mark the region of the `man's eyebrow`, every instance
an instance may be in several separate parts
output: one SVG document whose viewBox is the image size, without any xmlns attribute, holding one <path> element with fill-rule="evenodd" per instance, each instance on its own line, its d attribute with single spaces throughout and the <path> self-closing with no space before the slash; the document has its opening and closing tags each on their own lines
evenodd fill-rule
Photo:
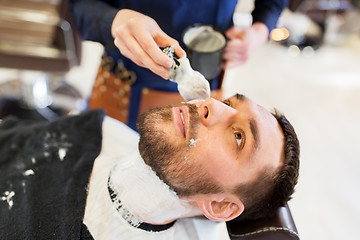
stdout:
<svg viewBox="0 0 360 240">
<path fill-rule="evenodd" d="M 259 140 L 260 140 L 258 128 L 256 121 L 253 119 L 249 119 L 248 123 L 249 121 L 250 130 L 254 140 L 253 150 L 256 150 L 258 148 L 259 144 Z M 246 96 L 241 94 L 236 93 L 234 96 L 239 103 L 244 101 L 246 100 Z"/>
<path fill-rule="evenodd" d="M 255 151 L 258 147 L 259 145 L 259 133 L 257 124 L 254 119 L 250 119 L 249 122 L 251 132 L 253 136 L 254 142 L 254 144 L 253 147 Z"/>
<path fill-rule="evenodd" d="M 239 95 L 238 93 L 234 95 L 239 103 L 240 102 L 241 102 L 245 100 L 246 98 L 244 95 L 240 94 Z"/>
</svg>

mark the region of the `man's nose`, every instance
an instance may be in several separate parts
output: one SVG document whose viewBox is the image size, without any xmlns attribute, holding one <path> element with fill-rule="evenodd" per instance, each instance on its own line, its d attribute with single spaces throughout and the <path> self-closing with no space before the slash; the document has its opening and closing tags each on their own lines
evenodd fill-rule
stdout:
<svg viewBox="0 0 360 240">
<path fill-rule="evenodd" d="M 207 127 L 216 126 L 214 125 L 227 123 L 233 119 L 237 112 L 235 109 L 230 107 L 223 103 L 212 98 L 209 98 L 201 104 L 199 108 L 200 110 L 199 114 L 200 114 L 201 123 Z"/>
</svg>

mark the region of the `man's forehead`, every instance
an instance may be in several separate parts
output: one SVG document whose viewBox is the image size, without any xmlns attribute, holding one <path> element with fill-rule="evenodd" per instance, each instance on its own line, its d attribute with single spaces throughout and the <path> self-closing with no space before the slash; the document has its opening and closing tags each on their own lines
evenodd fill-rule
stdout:
<svg viewBox="0 0 360 240">
<path fill-rule="evenodd" d="M 227 99 L 228 100 L 235 101 L 239 103 L 245 103 L 251 107 L 254 110 L 258 111 L 261 115 L 265 115 L 268 117 L 272 118 L 273 116 L 267 109 L 260 105 L 255 102 L 249 98 L 242 94 L 236 94 Z"/>
<path fill-rule="evenodd" d="M 249 108 L 256 111 L 261 111 L 266 110 L 263 107 L 257 104 L 249 98 L 244 95 L 240 94 L 236 94 L 231 97 L 226 100 L 228 100 L 234 104 L 236 107 L 236 104 L 243 104 Z"/>
</svg>

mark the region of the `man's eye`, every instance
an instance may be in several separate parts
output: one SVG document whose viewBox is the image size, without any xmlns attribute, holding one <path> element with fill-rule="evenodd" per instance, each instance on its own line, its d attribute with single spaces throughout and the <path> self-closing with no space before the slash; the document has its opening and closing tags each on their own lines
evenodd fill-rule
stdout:
<svg viewBox="0 0 360 240">
<path fill-rule="evenodd" d="M 238 131 L 234 131 L 234 135 L 237 142 L 238 147 L 240 148 L 242 145 L 243 137 L 242 133 Z"/>
</svg>

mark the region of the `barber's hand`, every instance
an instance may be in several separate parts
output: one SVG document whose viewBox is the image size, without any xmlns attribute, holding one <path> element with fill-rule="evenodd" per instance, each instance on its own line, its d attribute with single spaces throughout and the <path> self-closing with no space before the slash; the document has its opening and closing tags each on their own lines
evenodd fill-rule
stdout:
<svg viewBox="0 0 360 240">
<path fill-rule="evenodd" d="M 266 43 L 268 39 L 268 28 L 262 23 L 255 23 L 250 27 L 245 29 L 241 29 L 234 27 L 231 28 L 226 32 L 226 36 L 230 39 L 227 44 L 224 50 L 223 57 L 222 55 L 223 60 L 222 67 L 223 69 L 236 67 L 242 65 L 248 60 L 255 50 Z"/>
<path fill-rule="evenodd" d="M 162 31 L 154 19 L 135 11 L 127 9 L 123 9 L 118 12 L 113 21 L 111 31 L 116 46 L 122 54 L 130 59 L 138 65 L 149 69 L 156 74 L 168 80 L 169 76 L 168 68 L 173 64 L 171 60 L 167 55 L 163 53 L 159 47 L 166 47 L 170 45 L 174 47 L 176 54 L 181 58 L 186 52 L 180 47 L 178 42 Z"/>
</svg>

